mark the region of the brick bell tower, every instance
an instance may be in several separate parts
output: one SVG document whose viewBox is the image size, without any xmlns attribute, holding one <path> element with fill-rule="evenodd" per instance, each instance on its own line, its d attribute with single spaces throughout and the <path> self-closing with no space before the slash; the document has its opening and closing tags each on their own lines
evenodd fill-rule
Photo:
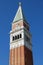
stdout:
<svg viewBox="0 0 43 65">
<path fill-rule="evenodd" d="M 10 60 L 9 65 L 33 65 L 32 53 L 32 49 L 31 38 L 31 34 L 29 28 L 30 28 L 28 22 L 26 21 L 22 10 L 21 3 L 19 3 L 19 7 L 16 14 L 14 19 L 12 23 L 12 30 L 10 32 Z"/>
</svg>

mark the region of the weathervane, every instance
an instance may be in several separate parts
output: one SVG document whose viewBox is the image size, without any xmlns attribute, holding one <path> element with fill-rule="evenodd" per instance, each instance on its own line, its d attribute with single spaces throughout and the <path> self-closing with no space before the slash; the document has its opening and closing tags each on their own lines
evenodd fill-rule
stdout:
<svg viewBox="0 0 43 65">
<path fill-rule="evenodd" d="M 19 2 L 19 6 L 21 6 L 21 2 Z"/>
</svg>

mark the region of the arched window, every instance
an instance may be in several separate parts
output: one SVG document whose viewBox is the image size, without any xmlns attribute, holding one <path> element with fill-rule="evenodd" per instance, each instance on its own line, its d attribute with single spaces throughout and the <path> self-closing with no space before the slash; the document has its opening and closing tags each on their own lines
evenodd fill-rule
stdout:
<svg viewBox="0 0 43 65">
<path fill-rule="evenodd" d="M 15 41 L 17 38 L 17 36 L 15 36 Z"/>
<path fill-rule="evenodd" d="M 20 38 L 22 38 L 22 35 L 20 33 Z"/>
<path fill-rule="evenodd" d="M 12 40 L 13 42 L 15 39 L 13 35 Z"/>
<path fill-rule="evenodd" d="M 19 39 L 19 35 L 17 35 L 17 39 Z"/>
</svg>

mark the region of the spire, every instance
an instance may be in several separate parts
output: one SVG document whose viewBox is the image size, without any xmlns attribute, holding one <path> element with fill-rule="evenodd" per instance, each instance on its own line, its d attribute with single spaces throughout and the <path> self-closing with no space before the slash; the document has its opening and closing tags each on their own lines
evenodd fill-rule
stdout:
<svg viewBox="0 0 43 65">
<path fill-rule="evenodd" d="M 21 5 L 21 2 L 19 2 L 19 7 L 16 14 L 14 19 L 13 22 L 16 22 L 20 20 L 24 20 L 24 17 Z"/>
</svg>

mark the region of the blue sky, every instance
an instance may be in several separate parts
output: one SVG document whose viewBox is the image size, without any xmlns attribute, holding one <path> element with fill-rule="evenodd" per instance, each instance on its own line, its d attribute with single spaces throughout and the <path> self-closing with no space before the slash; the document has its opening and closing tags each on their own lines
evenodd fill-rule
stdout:
<svg viewBox="0 0 43 65">
<path fill-rule="evenodd" d="M 26 19 L 30 24 L 30 30 L 32 34 L 32 44 L 33 48 L 32 46 L 33 56 L 33 64 L 36 65 L 43 65 L 43 0 L 0 0 L 0 65 L 9 65 L 9 48 L 10 40 L 9 33 L 11 29 L 11 24 L 15 15 L 18 8 L 18 3 L 21 2 L 22 2 L 22 6 L 24 14 Z"/>
</svg>

